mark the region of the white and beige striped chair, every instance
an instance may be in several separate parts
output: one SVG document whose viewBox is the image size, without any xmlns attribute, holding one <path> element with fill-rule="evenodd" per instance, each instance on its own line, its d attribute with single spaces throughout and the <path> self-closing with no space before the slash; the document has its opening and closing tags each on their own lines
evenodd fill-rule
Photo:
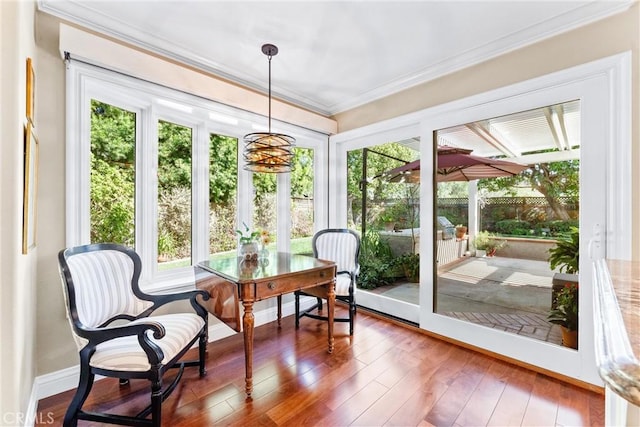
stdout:
<svg viewBox="0 0 640 427">
<path fill-rule="evenodd" d="M 348 304 L 349 312 L 348 318 L 333 318 L 338 322 L 349 322 L 349 334 L 353 335 L 354 317 L 356 313 L 356 304 L 355 300 L 356 282 L 359 271 L 360 238 L 354 231 L 347 229 L 324 229 L 316 233 L 312 240 L 312 245 L 314 257 L 335 262 L 336 266 L 336 299 L 343 301 Z M 327 317 L 319 314 L 323 307 L 323 300 L 315 295 L 317 299 L 315 304 L 306 310 L 300 311 L 300 296 L 310 294 L 298 290 L 295 294 L 295 305 L 296 327 L 299 327 L 299 319 L 304 316 L 320 320 L 327 320 Z"/>
<path fill-rule="evenodd" d="M 59 262 L 69 319 L 80 356 L 80 378 L 78 387 L 64 418 L 64 426 L 76 426 L 79 419 L 117 424 L 161 426 L 161 404 L 179 382 L 184 366 L 198 366 L 201 376 L 205 375 L 205 353 L 207 341 L 207 312 L 196 300 L 197 295 L 208 300 L 208 293 L 199 290 L 175 294 L 150 295 L 141 291 L 138 282 L 141 271 L 141 261 L 135 251 L 120 245 L 103 243 L 75 247 L 59 251 Z M 135 416 L 121 415 L 83 411 L 82 407 L 91 389 L 96 374 L 120 379 L 120 384 L 126 384 L 129 379 L 145 379 L 151 382 L 150 405 Z M 159 307 L 176 300 L 190 300 L 193 312 L 168 314 L 149 316 Z M 199 361 L 181 361 L 182 356 L 199 340 Z M 168 368 L 178 368 L 179 372 L 171 384 L 163 388 L 163 376 Z"/>
</svg>

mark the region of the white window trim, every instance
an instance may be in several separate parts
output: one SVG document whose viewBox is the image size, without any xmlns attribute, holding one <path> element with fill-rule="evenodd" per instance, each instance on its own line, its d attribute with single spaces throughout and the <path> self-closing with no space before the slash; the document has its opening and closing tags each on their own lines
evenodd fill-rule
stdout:
<svg viewBox="0 0 640 427">
<path fill-rule="evenodd" d="M 237 224 L 244 218 L 252 218 L 252 193 L 251 174 L 242 168 L 243 135 L 253 132 L 252 124 L 262 125 L 266 123 L 265 117 L 77 61 L 68 61 L 66 79 L 66 247 L 90 243 L 90 101 L 94 99 L 134 112 L 136 116 L 136 226 L 135 245 L 143 264 L 141 286 L 154 291 L 172 289 L 193 283 L 193 268 L 157 271 L 157 123 L 159 119 L 190 127 L 192 131 L 192 261 L 194 265 L 208 258 L 209 236 L 208 186 L 209 166 L 209 133 L 238 138 L 238 213 Z M 297 147 L 314 149 L 316 165 L 327 165 L 327 135 L 272 119 L 272 131 L 294 135 Z M 314 202 L 318 221 L 327 221 L 322 213 L 327 211 L 328 193 L 324 184 L 328 172 L 326 166 L 315 169 Z M 290 204 L 290 174 L 280 174 L 278 178 L 278 210 L 288 213 Z M 288 250 L 291 225 L 290 215 L 278 215 L 278 250 Z M 174 104 L 181 108 L 175 110 L 170 107 Z M 148 189 L 140 193 L 139 188 Z"/>
<path fill-rule="evenodd" d="M 597 234 L 598 230 L 583 230 L 581 241 L 581 252 L 597 258 L 631 259 L 631 236 L 622 229 L 631 222 L 631 52 L 626 52 L 541 77 L 445 104 L 333 136 L 330 162 L 338 166 L 339 173 L 331 181 L 331 221 L 338 226 L 346 224 L 346 151 L 398 140 L 390 136 L 421 136 L 421 182 L 430 182 L 432 174 L 432 135 L 435 130 L 488 117 L 498 116 L 573 99 L 576 95 L 566 95 L 572 91 L 583 101 L 582 139 L 591 138 L 589 145 L 596 149 L 586 157 L 585 169 L 603 176 L 598 190 L 605 189 L 606 203 L 594 212 L 581 212 L 581 222 L 592 223 L 596 215 L 605 217 L 601 230 L 602 241 Z M 603 384 L 597 373 L 593 346 L 592 283 L 585 283 L 580 300 L 580 312 L 585 314 L 585 321 L 580 324 L 580 352 L 569 351 L 561 347 L 498 331 L 433 313 L 433 246 L 433 229 L 423 226 L 419 252 L 428 255 L 421 258 L 421 275 L 419 320 L 420 328 L 539 367 L 597 385 Z M 421 224 L 431 224 L 433 208 L 432 188 L 424 184 L 421 188 Z M 581 269 L 589 278 L 590 262 L 587 256 L 581 258 Z M 605 115 L 597 115 L 594 105 L 604 106 Z M 589 134 L 593 123 L 597 123 L 594 134 Z M 414 134 L 412 126 L 420 126 L 420 131 Z M 592 191 L 583 187 L 582 191 Z"/>
</svg>

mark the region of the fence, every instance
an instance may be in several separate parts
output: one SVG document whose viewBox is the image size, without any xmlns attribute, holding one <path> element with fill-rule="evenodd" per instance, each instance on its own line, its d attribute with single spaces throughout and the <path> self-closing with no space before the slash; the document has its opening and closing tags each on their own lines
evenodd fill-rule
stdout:
<svg viewBox="0 0 640 427">
<path fill-rule="evenodd" d="M 513 220 L 526 221 L 530 224 L 532 228 L 537 228 L 538 224 L 542 224 L 552 221 L 559 220 L 545 197 L 494 197 L 481 199 L 479 212 L 480 216 L 479 221 L 481 230 L 495 231 L 495 224 L 499 221 L 507 219 Z M 468 198 L 443 198 L 437 200 L 438 216 L 445 216 L 454 224 L 468 224 Z M 557 198 L 559 204 L 568 214 L 571 219 L 578 219 L 579 204 L 574 198 Z"/>
</svg>

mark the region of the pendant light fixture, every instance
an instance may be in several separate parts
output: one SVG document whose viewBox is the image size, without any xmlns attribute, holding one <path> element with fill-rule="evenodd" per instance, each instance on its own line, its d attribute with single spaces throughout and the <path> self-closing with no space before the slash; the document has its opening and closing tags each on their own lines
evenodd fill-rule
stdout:
<svg viewBox="0 0 640 427">
<path fill-rule="evenodd" d="M 244 169 L 252 172 L 273 173 L 291 172 L 292 168 L 292 162 L 293 154 L 292 149 L 295 143 L 295 139 L 290 136 L 271 132 L 271 60 L 278 52 L 278 48 L 272 44 L 264 44 L 261 51 L 268 57 L 269 65 L 269 85 L 268 100 L 269 104 L 268 115 L 268 132 L 253 133 L 245 135 L 244 140 L 245 145 L 243 157 L 246 163 Z"/>
</svg>

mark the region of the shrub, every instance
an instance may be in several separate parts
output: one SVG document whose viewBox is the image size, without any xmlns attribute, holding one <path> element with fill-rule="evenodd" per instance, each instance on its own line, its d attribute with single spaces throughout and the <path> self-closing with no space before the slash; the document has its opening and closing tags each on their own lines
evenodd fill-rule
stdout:
<svg viewBox="0 0 640 427">
<path fill-rule="evenodd" d="M 508 219 L 495 222 L 495 231 L 498 233 L 508 235 L 528 235 L 531 228 L 532 228 L 530 223 L 526 221 L 519 220 L 513 219 Z"/>
<path fill-rule="evenodd" d="M 361 239 L 361 247 L 359 259 L 360 267 L 360 273 L 358 277 L 358 287 L 365 289 L 374 289 L 377 287 L 387 285 L 391 283 L 392 274 L 389 273 L 394 270 L 393 259 L 393 254 L 390 247 L 387 242 L 381 239 L 377 231 L 369 229 Z"/>
</svg>

